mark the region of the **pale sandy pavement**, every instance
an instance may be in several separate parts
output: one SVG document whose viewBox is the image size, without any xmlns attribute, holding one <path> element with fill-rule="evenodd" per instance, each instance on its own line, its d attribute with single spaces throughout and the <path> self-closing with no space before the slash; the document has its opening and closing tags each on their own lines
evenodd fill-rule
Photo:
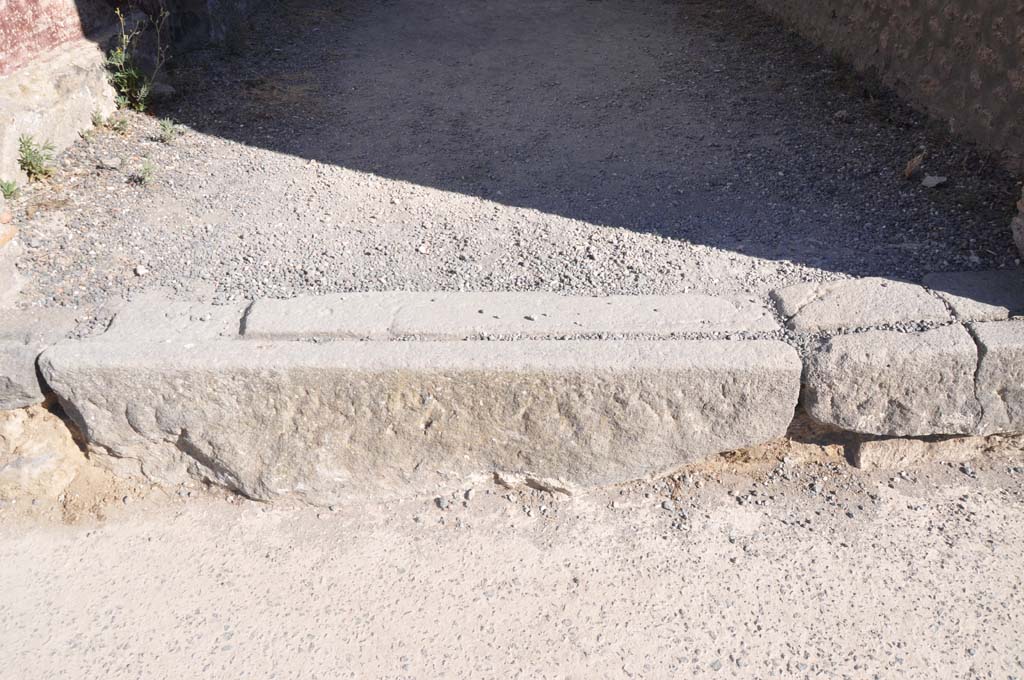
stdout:
<svg viewBox="0 0 1024 680">
<path fill-rule="evenodd" d="M 574 678 L 631 677 L 1024 678 L 1022 563 L 1024 556 L 1024 469 L 1019 458 L 977 462 L 975 479 L 955 466 L 934 465 L 893 480 L 893 473 L 866 474 L 840 464 L 811 464 L 749 477 L 729 471 L 697 474 L 675 490 L 679 511 L 661 507 L 671 490 L 648 483 L 566 499 L 536 492 L 511 494 L 487 481 L 464 505 L 459 494 L 443 512 L 429 499 L 326 510 L 272 507 L 220 498 L 183 498 L 158 492 L 104 508 L 105 519 L 63 524 L 43 507 L 0 511 L 0 677 L 13 680 L 64 678 Z"/>
</svg>

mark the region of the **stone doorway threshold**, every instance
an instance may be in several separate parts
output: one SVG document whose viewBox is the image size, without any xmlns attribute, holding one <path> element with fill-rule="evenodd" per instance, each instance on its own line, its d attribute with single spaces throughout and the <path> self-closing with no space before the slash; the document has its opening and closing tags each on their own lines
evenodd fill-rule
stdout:
<svg viewBox="0 0 1024 680">
<path fill-rule="evenodd" d="M 210 482 L 263 501 L 287 496 L 326 505 L 360 494 L 400 494 L 488 474 L 567 492 L 668 473 L 716 454 L 763 444 L 787 435 L 800 408 L 819 425 L 859 437 L 853 461 L 865 466 L 925 457 L 920 447 L 956 438 L 1024 432 L 1024 320 L 1013 317 L 1024 307 L 1024 291 L 1017 272 L 974 272 L 931 276 L 927 288 L 880 278 L 793 285 L 773 292 L 768 300 L 695 294 L 593 298 L 537 293 L 353 293 L 218 306 L 146 295 L 128 305 L 101 336 L 64 341 L 59 319 L 25 315 L 4 329 L 2 408 L 26 408 L 52 389 L 92 452 L 125 473 L 165 484 Z"/>
</svg>

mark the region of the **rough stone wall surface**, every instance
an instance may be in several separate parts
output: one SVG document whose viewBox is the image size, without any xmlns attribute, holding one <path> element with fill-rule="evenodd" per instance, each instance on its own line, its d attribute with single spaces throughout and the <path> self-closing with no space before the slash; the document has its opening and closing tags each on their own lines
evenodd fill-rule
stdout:
<svg viewBox="0 0 1024 680">
<path fill-rule="evenodd" d="M 1024 59 L 1024 0 L 754 0 L 762 8 L 782 18 L 803 35 L 827 47 L 862 71 L 876 71 L 883 81 L 910 102 L 949 122 L 953 130 L 1000 154 L 1010 168 L 1024 171 Z"/>
<path fill-rule="evenodd" d="M 101 0 L 0 0 L 0 77 L 9 74 L 31 62 L 33 58 L 65 43 L 93 36 L 95 32 L 104 30 L 111 24 L 112 12 L 110 5 Z"/>
<path fill-rule="evenodd" d="M 113 8 L 119 4 L 128 8 L 129 22 L 143 21 L 146 13 L 153 17 L 166 7 L 170 17 L 164 27 L 172 44 L 172 54 L 196 47 L 235 39 L 244 40 L 245 13 L 253 3 L 249 0 L 140 0 L 132 5 L 118 0 L 0 0 L 0 179 L 23 181 L 27 179 L 17 164 L 17 142 L 22 135 L 30 135 L 40 142 L 51 142 L 59 152 L 77 139 L 79 131 L 90 126 L 93 112 L 109 115 L 114 109 L 114 91 L 109 85 L 105 65 L 105 51 L 118 32 Z M 151 67 L 147 56 L 154 51 L 154 31 L 150 28 L 141 35 L 137 57 L 144 69 Z"/>
<path fill-rule="evenodd" d="M 18 164 L 18 140 L 23 135 L 29 135 L 41 143 L 50 141 L 59 150 L 65 148 L 78 138 L 79 131 L 90 128 L 93 111 L 107 116 L 114 111 L 115 94 L 108 82 L 102 50 L 89 40 L 79 39 L 62 45 L 41 55 L 9 75 L 0 77 L 0 179 L 26 182 L 26 177 Z"/>
<path fill-rule="evenodd" d="M 169 25 L 172 40 L 176 50 L 187 50 L 206 45 L 228 43 L 235 39 L 243 39 L 245 17 L 255 4 L 254 0 L 147 0 L 143 5 L 150 13 L 155 11 L 147 5 L 165 6 L 169 12 Z"/>
</svg>

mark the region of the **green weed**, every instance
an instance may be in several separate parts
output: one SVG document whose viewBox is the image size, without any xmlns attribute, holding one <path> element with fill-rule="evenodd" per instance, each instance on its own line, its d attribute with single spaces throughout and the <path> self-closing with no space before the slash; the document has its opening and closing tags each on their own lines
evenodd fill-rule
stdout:
<svg viewBox="0 0 1024 680">
<path fill-rule="evenodd" d="M 111 83 L 117 93 L 116 101 L 119 108 L 140 111 L 145 111 L 149 104 L 154 79 L 166 61 L 167 51 L 161 40 L 169 13 L 162 7 L 156 19 L 151 19 L 147 24 L 128 29 L 126 17 L 118 7 L 115 12 L 120 25 L 117 46 L 108 54 L 106 63 Z M 147 74 L 138 66 L 136 56 L 140 36 L 147 26 L 153 26 L 157 40 L 154 71 Z"/>
<path fill-rule="evenodd" d="M 54 170 L 51 164 L 53 160 L 54 150 L 52 143 L 48 142 L 37 144 L 30 135 L 21 135 L 19 139 L 19 165 L 32 181 L 40 180 L 50 176 Z"/>
<path fill-rule="evenodd" d="M 17 183 L 12 180 L 0 180 L 0 194 L 2 194 L 4 199 L 11 200 L 17 197 L 19 190 Z"/>
<path fill-rule="evenodd" d="M 176 138 L 182 134 L 180 126 L 170 118 L 159 119 L 159 128 L 156 136 L 156 140 L 165 144 L 169 144 Z"/>
<path fill-rule="evenodd" d="M 142 187 L 149 186 L 154 177 L 156 170 L 155 166 L 149 159 L 145 159 L 140 169 L 136 172 L 129 175 L 128 180 L 131 184 Z"/>
</svg>

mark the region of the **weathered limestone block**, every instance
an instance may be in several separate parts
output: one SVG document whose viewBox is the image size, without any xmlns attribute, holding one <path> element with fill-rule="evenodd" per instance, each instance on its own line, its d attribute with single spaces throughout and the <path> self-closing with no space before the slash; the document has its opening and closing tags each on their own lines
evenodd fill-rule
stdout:
<svg viewBox="0 0 1024 680">
<path fill-rule="evenodd" d="M 1017 433 L 1024 432 L 1024 320 L 978 323 L 972 328 L 979 348 L 979 364 L 977 374 L 977 395 L 983 411 L 980 430 L 984 434 L 1012 432 Z"/>
<path fill-rule="evenodd" d="M 923 283 L 946 302 L 961 321 L 993 321 L 1006 320 L 1009 316 L 1024 312 L 1024 270 L 990 270 L 971 272 L 947 272 L 930 274 L 925 277 Z"/>
<path fill-rule="evenodd" d="M 21 135 L 30 135 L 39 143 L 52 142 L 59 151 L 78 139 L 79 132 L 92 126 L 91 119 L 94 111 L 106 116 L 114 111 L 115 94 L 108 81 L 104 53 L 98 45 L 85 39 L 66 44 L 34 57 L 31 63 L 0 79 L 0 179 L 25 181 L 26 177 L 18 165 L 18 140 Z"/>
<path fill-rule="evenodd" d="M 658 296 L 575 297 L 539 292 L 437 293 L 386 292 L 341 294 L 280 300 L 268 299 L 256 301 L 246 313 L 243 332 L 246 338 L 285 339 L 309 338 L 382 339 L 407 336 L 434 339 L 459 339 L 500 336 L 539 338 L 595 334 L 620 334 L 662 336 L 691 333 L 719 333 L 773 331 L 779 328 L 768 309 L 754 300 L 693 294 Z"/>
<path fill-rule="evenodd" d="M 337 342 L 317 343 L 227 340 L 198 343 L 124 343 L 98 340 L 56 345 L 39 359 L 42 372 L 92 446 L 138 461 L 142 472 L 154 481 L 175 482 L 199 476 L 262 500 L 294 495 L 315 503 L 330 503 L 357 492 L 404 492 L 474 475 L 502 472 L 552 480 L 563 486 L 606 484 L 664 471 L 707 455 L 761 443 L 783 435 L 792 418 L 799 390 L 800 362 L 794 349 L 775 341 L 689 341 Z"/>
<path fill-rule="evenodd" d="M 45 347 L 62 338 L 73 328 L 74 320 L 72 313 L 62 309 L 40 309 L 22 310 L 0 309 L 0 410 L 12 410 L 43 402 L 44 390 L 39 380 L 36 368 L 36 358 Z"/>
<path fill-rule="evenodd" d="M 880 326 L 904 322 L 946 322 L 950 316 L 943 303 L 920 286 L 881 278 L 865 278 L 816 283 L 801 283 L 774 291 L 770 294 L 791 329 L 806 332 L 816 332 Z"/>
<path fill-rule="evenodd" d="M 914 334 L 889 331 L 874 331 L 833 337 L 821 351 L 812 355 L 807 362 L 803 399 L 808 413 L 818 421 L 859 433 L 895 436 L 924 436 L 940 434 L 971 434 L 976 432 L 981 413 L 974 386 L 974 376 L 977 365 L 977 349 L 971 337 L 961 325 L 950 326 Z"/>
</svg>

